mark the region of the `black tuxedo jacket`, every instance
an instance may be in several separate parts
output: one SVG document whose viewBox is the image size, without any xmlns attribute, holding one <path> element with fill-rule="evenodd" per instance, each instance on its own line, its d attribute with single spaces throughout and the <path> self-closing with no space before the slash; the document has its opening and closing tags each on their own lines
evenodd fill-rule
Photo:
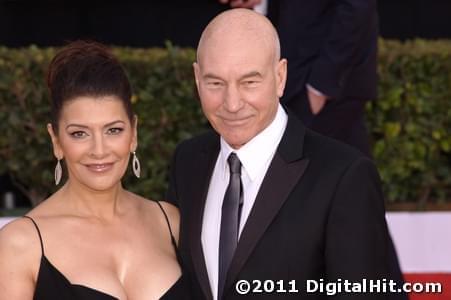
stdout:
<svg viewBox="0 0 451 300">
<path fill-rule="evenodd" d="M 309 83 L 318 90 L 335 99 L 342 99 L 347 98 L 368 100 L 376 98 L 377 78 L 376 74 L 378 23 L 376 0 L 269 0 L 268 16 L 274 24 L 280 36 L 282 57 L 288 58 L 288 77 L 284 96 L 281 100 L 296 110 L 298 103 L 291 103 L 302 98 L 305 91 L 305 84 Z"/>
<path fill-rule="evenodd" d="M 372 162 L 352 148 L 306 129 L 297 118 L 289 114 L 287 127 L 258 193 L 256 200 L 241 235 L 227 278 L 224 299 L 290 299 L 298 299 L 306 294 L 306 281 L 324 279 L 324 283 L 347 280 L 359 282 L 364 278 L 369 279 L 390 278 L 389 263 L 391 255 L 391 242 L 387 228 L 383 201 L 378 174 Z M 213 131 L 181 143 L 175 153 L 172 165 L 168 200 L 179 207 L 181 214 L 180 248 L 185 269 L 191 274 L 196 299 L 212 299 L 201 243 L 201 231 L 204 208 L 210 179 L 220 148 L 219 136 Z M 235 283 L 240 279 L 253 280 L 285 280 L 286 288 L 289 280 L 296 280 L 297 293 L 262 294 L 258 293 L 241 296 L 235 292 Z M 385 299 L 386 294 L 355 294 L 356 299 Z M 309 299 L 326 299 L 326 293 L 310 294 Z M 354 299 L 348 294 L 340 294 L 335 299 Z"/>
</svg>

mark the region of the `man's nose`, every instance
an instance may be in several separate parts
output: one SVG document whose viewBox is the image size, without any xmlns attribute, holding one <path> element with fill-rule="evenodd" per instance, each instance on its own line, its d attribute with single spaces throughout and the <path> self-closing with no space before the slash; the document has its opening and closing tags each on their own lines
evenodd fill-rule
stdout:
<svg viewBox="0 0 451 300">
<path fill-rule="evenodd" d="M 224 105 L 226 109 L 230 112 L 236 112 L 240 110 L 243 107 L 244 103 L 239 89 L 235 84 L 234 86 L 233 84 L 228 86 L 227 91 L 225 96 Z"/>
</svg>

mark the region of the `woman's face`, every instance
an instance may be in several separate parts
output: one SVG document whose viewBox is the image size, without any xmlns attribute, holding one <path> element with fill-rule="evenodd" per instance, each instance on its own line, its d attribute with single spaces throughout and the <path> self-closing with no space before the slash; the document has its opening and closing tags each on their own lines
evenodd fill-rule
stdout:
<svg viewBox="0 0 451 300">
<path fill-rule="evenodd" d="M 66 102 L 63 106 L 58 126 L 58 133 L 52 130 L 52 126 L 48 124 L 48 129 L 51 136 L 55 155 L 59 159 L 64 158 L 68 170 L 69 181 L 78 183 L 93 190 L 102 191 L 114 187 L 119 183 L 127 168 L 130 154 L 137 148 L 137 139 L 136 124 L 131 124 L 121 100 L 114 96 L 88 97 L 79 97 Z"/>
</svg>

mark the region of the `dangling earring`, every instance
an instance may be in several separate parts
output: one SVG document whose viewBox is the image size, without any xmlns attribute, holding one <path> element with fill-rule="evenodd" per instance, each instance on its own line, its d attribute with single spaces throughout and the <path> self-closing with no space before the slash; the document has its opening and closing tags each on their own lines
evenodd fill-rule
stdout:
<svg viewBox="0 0 451 300">
<path fill-rule="evenodd" d="M 136 153 L 137 152 L 133 151 L 133 155 L 132 166 L 134 175 L 138 178 L 140 178 L 140 171 L 141 173 L 140 163 L 136 155 Z"/>
<path fill-rule="evenodd" d="M 60 161 L 62 160 L 58 159 L 55 169 L 54 173 L 55 185 L 58 185 L 60 183 L 62 176 L 62 169 Z"/>
</svg>

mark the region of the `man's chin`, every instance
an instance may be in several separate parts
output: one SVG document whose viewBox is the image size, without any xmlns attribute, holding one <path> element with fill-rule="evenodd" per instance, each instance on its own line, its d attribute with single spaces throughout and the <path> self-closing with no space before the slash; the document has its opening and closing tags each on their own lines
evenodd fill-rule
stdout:
<svg viewBox="0 0 451 300">
<path fill-rule="evenodd" d="M 223 136 L 224 139 L 227 143 L 229 145 L 234 149 L 237 150 L 247 143 L 250 139 L 244 138 L 245 137 L 237 138 L 228 138 Z"/>
</svg>

